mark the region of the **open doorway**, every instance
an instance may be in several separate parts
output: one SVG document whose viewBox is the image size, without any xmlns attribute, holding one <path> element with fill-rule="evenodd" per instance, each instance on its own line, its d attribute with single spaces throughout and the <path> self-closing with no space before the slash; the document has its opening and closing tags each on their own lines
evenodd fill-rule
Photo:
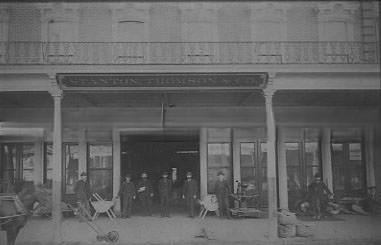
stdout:
<svg viewBox="0 0 381 245">
<path fill-rule="evenodd" d="M 193 174 L 193 178 L 199 182 L 200 170 L 199 147 L 199 137 L 197 131 L 191 132 L 172 131 L 168 132 L 159 132 L 143 134 L 137 134 L 121 135 L 121 181 L 127 173 L 132 176 L 132 181 L 136 184 L 139 180 L 142 172 L 146 172 L 152 184 L 154 193 L 153 204 L 153 211 L 158 213 L 159 207 L 159 198 L 157 186 L 163 172 L 166 171 L 173 183 L 171 203 L 171 213 L 185 212 L 184 204 L 181 199 L 182 187 L 186 177 L 186 173 L 190 170 Z M 139 205 L 134 205 L 133 213 L 138 214 L 143 210 L 139 210 Z"/>
</svg>

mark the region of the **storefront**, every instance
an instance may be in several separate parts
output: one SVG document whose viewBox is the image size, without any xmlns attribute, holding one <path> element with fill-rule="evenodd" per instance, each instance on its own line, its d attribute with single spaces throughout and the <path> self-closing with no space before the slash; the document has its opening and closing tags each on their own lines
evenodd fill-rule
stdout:
<svg viewBox="0 0 381 245">
<path fill-rule="evenodd" d="M 245 186 L 258 195 L 255 205 L 266 208 L 268 204 L 267 157 L 268 152 L 265 101 L 262 90 L 267 82 L 267 74 L 225 74 L 151 75 L 141 76 L 135 81 L 137 75 L 99 75 L 101 83 L 95 82 L 97 75 L 70 75 L 59 75 L 59 85 L 65 93 L 62 102 L 62 192 L 65 200 L 73 200 L 73 188 L 81 172 L 87 171 L 91 190 L 110 200 L 117 194 L 123 175 L 130 173 L 136 181 L 142 171 L 147 171 L 154 182 L 158 180 L 162 171 L 171 171 L 173 180 L 182 181 L 187 171 L 192 171 L 200 184 L 201 196 L 212 193 L 217 172 L 223 171 L 232 186 L 232 191 L 236 192 L 239 184 Z M 322 92 L 279 91 L 274 95 L 276 125 L 276 169 L 279 203 L 281 207 L 293 209 L 297 201 L 304 196 L 315 174 L 320 173 L 328 187 L 339 197 L 362 197 L 366 195 L 367 187 L 375 185 L 374 160 L 374 143 L 373 134 L 375 125 L 369 122 L 376 121 L 374 107 L 377 103 L 377 91 L 339 91 Z M 53 158 L 52 101 L 48 92 L 21 93 L 2 93 L 2 102 L 12 97 L 13 102 L 3 103 L 4 125 L 2 129 L 1 150 L 2 191 L 10 190 L 7 184 L 22 180 L 52 186 L 54 162 Z M 321 96 L 334 98 L 324 100 L 327 105 L 322 108 L 313 107 L 312 99 Z M 337 107 L 338 103 L 349 105 L 363 103 L 361 111 Z M 224 85 L 231 84 L 235 86 L 216 86 L 212 79 L 219 79 Z M 180 85 L 170 86 L 175 76 Z M 142 86 L 148 81 L 151 87 Z"/>
</svg>

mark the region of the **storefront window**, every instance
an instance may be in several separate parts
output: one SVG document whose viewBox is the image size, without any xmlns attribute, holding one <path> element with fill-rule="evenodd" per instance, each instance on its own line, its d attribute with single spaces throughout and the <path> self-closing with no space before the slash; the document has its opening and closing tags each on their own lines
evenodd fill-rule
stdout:
<svg viewBox="0 0 381 245">
<path fill-rule="evenodd" d="M 52 143 L 45 143 L 44 148 L 44 183 L 47 187 L 51 188 L 52 186 L 52 179 L 53 165 L 52 167 L 53 159 L 53 147 Z"/>
<path fill-rule="evenodd" d="M 113 167 L 112 144 L 90 144 L 88 147 L 88 172 L 90 187 L 92 193 L 97 193 L 105 199 L 110 200 L 112 199 L 113 191 Z"/>
<path fill-rule="evenodd" d="M 208 143 L 208 180 L 207 185 L 208 193 L 214 193 L 214 186 L 217 179 L 217 175 L 219 171 L 224 172 L 226 179 L 232 187 L 232 164 L 231 151 L 231 147 L 230 143 Z"/>
<path fill-rule="evenodd" d="M 247 185 L 248 186 L 252 185 L 252 189 L 256 190 L 258 189 L 256 183 L 256 174 L 255 153 L 255 143 L 241 143 L 240 146 L 241 147 L 240 152 L 240 162 L 241 182 L 243 186 Z"/>
<path fill-rule="evenodd" d="M 23 176 L 23 180 L 26 181 L 34 181 L 34 144 L 23 144 L 22 147 L 22 162 Z"/>
<path fill-rule="evenodd" d="M 356 142 L 348 143 L 331 143 L 332 155 L 333 179 L 333 184 L 335 195 L 339 197 L 343 197 L 345 196 L 352 197 L 363 196 L 365 193 L 365 167 L 363 162 L 362 151 L 362 146 L 360 142 Z"/>
<path fill-rule="evenodd" d="M 78 163 L 79 159 L 79 148 L 77 144 L 65 143 L 64 146 L 64 153 L 65 175 L 65 193 L 68 194 L 74 194 L 74 189 L 75 185 L 78 180 L 79 175 L 78 170 L 79 172 L 79 167 Z"/>
<path fill-rule="evenodd" d="M 33 143 L 6 143 L 1 145 L 1 149 L 2 155 L 0 165 L 0 173 L 1 187 L 2 191 L 7 192 L 14 192 L 13 186 L 16 182 L 24 180 L 25 181 L 34 181 L 34 161 L 35 149 Z"/>
<path fill-rule="evenodd" d="M 317 174 L 321 175 L 321 164 L 319 140 L 320 134 L 318 129 L 312 128 L 299 128 L 301 129 L 292 128 L 288 133 L 288 138 L 293 139 L 284 143 L 286 156 L 287 174 L 287 180 L 289 207 L 290 209 L 294 209 L 297 202 L 305 196 L 308 190 L 308 186 L 313 180 L 315 175 Z"/>
<path fill-rule="evenodd" d="M 287 182 L 289 201 L 289 206 L 292 210 L 293 204 L 294 206 L 294 201 L 300 199 L 302 195 L 302 190 L 300 164 L 300 144 L 296 142 L 286 142 L 285 145 L 286 156 L 287 172 Z"/>
<path fill-rule="evenodd" d="M 263 206 L 267 205 L 267 152 L 267 144 L 262 142 L 246 142 L 240 144 L 240 166 L 241 178 L 242 190 L 245 190 L 245 194 L 250 195 L 258 195 L 258 198 L 252 199 L 247 204 L 254 207 L 258 207 L 259 202 Z"/>
<path fill-rule="evenodd" d="M 17 160 L 16 157 L 17 153 L 16 152 L 16 144 L 2 145 L 2 153 L 1 176 L 2 180 L 1 182 L 2 190 L 0 191 L 6 192 L 10 191 L 11 186 L 10 185 L 15 183 L 16 177 Z"/>
<path fill-rule="evenodd" d="M 318 142 L 305 142 L 304 144 L 305 156 L 306 176 L 307 180 L 306 182 L 307 186 L 311 183 L 312 183 L 316 174 L 320 174 L 321 177 L 320 169 L 319 144 Z"/>
</svg>

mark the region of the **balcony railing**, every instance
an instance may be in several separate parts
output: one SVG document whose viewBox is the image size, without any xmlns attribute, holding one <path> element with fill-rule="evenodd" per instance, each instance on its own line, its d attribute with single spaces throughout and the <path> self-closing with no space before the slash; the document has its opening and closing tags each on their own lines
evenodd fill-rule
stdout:
<svg viewBox="0 0 381 245">
<path fill-rule="evenodd" d="M 379 62 L 377 43 L 351 42 L 0 42 L 0 65 L 48 64 L 52 65 L 105 64 L 374 64 Z"/>
</svg>

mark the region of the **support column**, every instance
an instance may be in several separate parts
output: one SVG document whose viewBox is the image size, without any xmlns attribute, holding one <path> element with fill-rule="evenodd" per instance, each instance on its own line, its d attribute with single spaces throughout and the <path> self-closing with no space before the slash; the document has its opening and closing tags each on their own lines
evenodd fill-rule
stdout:
<svg viewBox="0 0 381 245">
<path fill-rule="evenodd" d="M 266 108 L 266 115 L 267 137 L 267 171 L 268 193 L 268 204 L 269 214 L 268 221 L 269 221 L 268 225 L 269 239 L 276 239 L 278 236 L 277 205 L 277 197 L 276 174 L 276 133 L 274 116 L 273 109 L 272 99 L 275 91 L 272 86 L 271 81 L 269 83 L 264 92 Z"/>
<path fill-rule="evenodd" d="M 121 155 L 120 136 L 120 131 L 114 128 L 113 131 L 112 136 L 113 144 L 112 149 L 113 147 L 113 198 L 117 195 L 120 188 L 121 176 Z"/>
<path fill-rule="evenodd" d="M 62 242 L 61 226 L 62 218 L 61 206 L 62 196 L 62 122 L 61 111 L 62 91 L 58 88 L 51 92 L 51 94 L 54 100 L 54 119 L 53 142 L 53 163 L 52 190 L 53 194 L 52 207 L 52 216 L 53 240 L 56 244 Z"/>
<path fill-rule="evenodd" d="M 200 131 L 200 142 L 199 146 L 200 156 L 200 195 L 201 199 L 205 197 L 207 194 L 207 129 L 205 128 L 201 128 Z"/>
<path fill-rule="evenodd" d="M 332 169 L 331 148 L 331 129 L 329 128 L 325 128 L 323 129 L 321 146 L 322 152 L 322 165 L 323 181 L 327 186 L 332 193 L 333 191 L 333 178 Z"/>
<path fill-rule="evenodd" d="M 285 209 L 288 210 L 288 190 L 287 175 L 286 154 L 283 132 L 284 131 L 280 131 L 278 135 L 278 170 L 279 184 L 278 182 L 279 188 L 279 204 L 281 209 Z"/>
</svg>

